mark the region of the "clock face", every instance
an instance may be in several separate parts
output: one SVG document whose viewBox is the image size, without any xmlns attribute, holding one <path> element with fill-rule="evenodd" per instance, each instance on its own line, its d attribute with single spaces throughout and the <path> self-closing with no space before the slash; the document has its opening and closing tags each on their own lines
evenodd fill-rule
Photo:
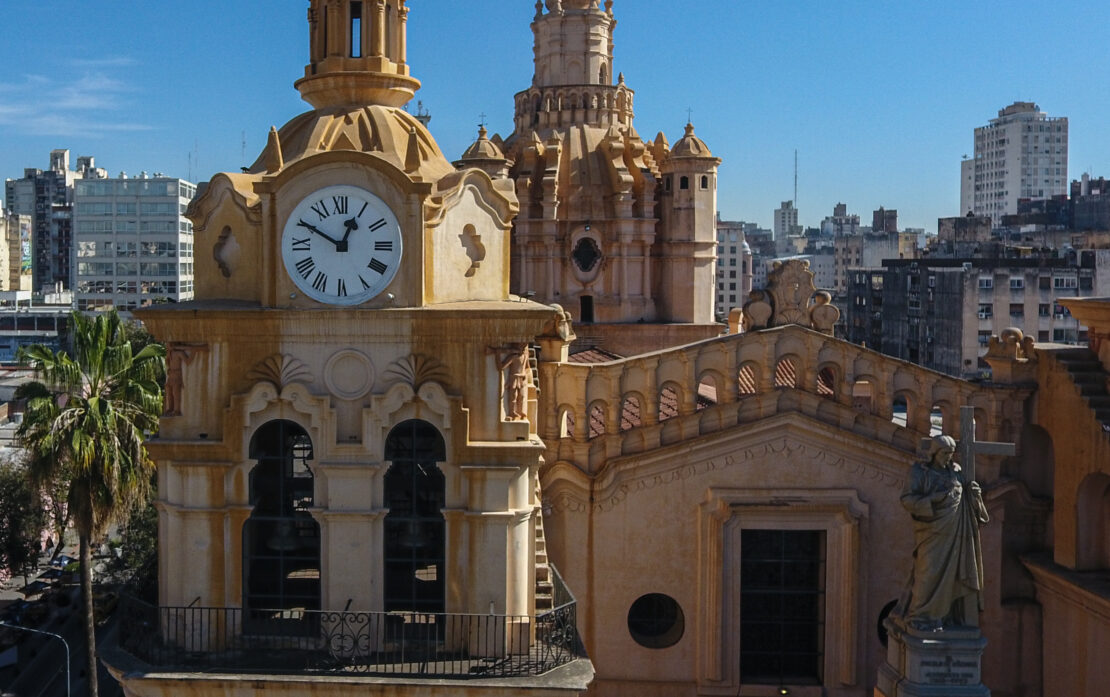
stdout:
<svg viewBox="0 0 1110 697">
<path fill-rule="evenodd" d="M 375 297 L 389 285 L 399 268 L 402 254 L 402 242 L 399 223 L 391 210 L 380 198 L 361 188 L 345 185 L 335 185 L 323 188 L 306 197 L 293 210 L 286 222 L 282 237 L 282 256 L 287 273 L 304 294 L 320 302 L 341 305 L 355 305 Z"/>
</svg>

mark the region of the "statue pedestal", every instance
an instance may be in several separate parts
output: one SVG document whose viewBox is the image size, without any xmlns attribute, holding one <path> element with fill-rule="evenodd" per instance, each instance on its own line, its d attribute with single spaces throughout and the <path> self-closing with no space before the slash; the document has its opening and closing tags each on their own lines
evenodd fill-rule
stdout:
<svg viewBox="0 0 1110 697">
<path fill-rule="evenodd" d="M 883 621 L 888 633 L 887 658 L 879 670 L 874 697 L 989 697 L 990 691 L 981 682 L 981 657 L 987 642 L 978 628 L 948 628 L 936 632 L 920 631 L 903 626 L 901 622 L 889 618 Z"/>
</svg>

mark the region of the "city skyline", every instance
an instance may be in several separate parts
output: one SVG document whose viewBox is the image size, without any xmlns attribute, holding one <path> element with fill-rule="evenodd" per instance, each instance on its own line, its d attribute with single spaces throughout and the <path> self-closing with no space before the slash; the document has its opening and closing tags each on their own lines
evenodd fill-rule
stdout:
<svg viewBox="0 0 1110 697">
<path fill-rule="evenodd" d="M 773 209 L 794 196 L 794 150 L 799 151 L 798 222 L 815 227 L 841 200 L 866 222 L 879 206 L 899 209 L 900 226 L 936 229 L 936 218 L 959 214 L 960 156 L 973 154 L 973 131 L 1014 101 L 1032 101 L 1051 116 L 1068 116 L 1071 123 L 1069 181 L 1088 171 L 1101 176 L 1110 157 L 1110 144 L 1095 128 L 1110 99 L 1091 88 L 1083 69 L 1105 52 L 1094 34 L 1110 17 L 1108 8 L 1086 8 L 1081 26 L 1068 15 L 1028 2 L 967 7 L 952 1 L 921 7 L 875 7 L 849 2 L 833 8 L 813 3 L 753 10 L 726 0 L 709 0 L 666 14 L 618 0 L 614 68 L 636 92 L 636 129 L 648 141 L 661 130 L 671 143 L 680 137 L 690 109 L 698 134 L 720 158 L 719 207 L 722 217 L 771 225 Z M 0 178 L 19 178 L 25 168 L 46 168 L 52 148 L 92 157 L 112 175 L 156 171 L 198 182 L 252 163 L 264 146 L 267 130 L 309 109 L 292 87 L 308 59 L 302 13 L 201 0 L 185 5 L 142 4 L 114 10 L 63 0 L 49 4 L 19 2 L 8 8 L 8 26 L 21 28 L 0 47 L 8 69 L 0 84 Z M 533 2 L 506 3 L 487 0 L 465 3 L 424 0 L 413 4 L 409 25 L 409 63 L 423 86 L 416 96 L 432 114 L 430 129 L 448 158 L 457 158 L 474 139 L 482 113 L 490 132 L 510 135 L 513 95 L 531 84 Z M 1036 26 L 1042 51 L 1014 38 Z M 281 0 L 279 6 L 308 6 L 300 0 Z M 441 60 L 446 55 L 466 55 L 466 60 Z"/>
</svg>

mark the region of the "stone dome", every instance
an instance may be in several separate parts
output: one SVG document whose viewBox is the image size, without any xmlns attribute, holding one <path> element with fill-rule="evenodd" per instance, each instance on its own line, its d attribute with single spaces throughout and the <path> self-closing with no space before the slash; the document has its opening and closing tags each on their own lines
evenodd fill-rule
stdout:
<svg viewBox="0 0 1110 697">
<path fill-rule="evenodd" d="M 706 145 L 701 139 L 694 135 L 694 127 L 691 123 L 687 123 L 685 130 L 685 134 L 680 140 L 676 142 L 671 150 L 670 157 L 686 157 L 709 158 L 713 157 L 712 153 Z"/>
<path fill-rule="evenodd" d="M 459 161 L 465 163 L 471 161 L 476 161 L 505 160 L 504 154 L 497 144 L 488 139 L 488 131 L 484 126 L 480 126 L 477 140 L 470 146 L 466 150 Z"/>
</svg>

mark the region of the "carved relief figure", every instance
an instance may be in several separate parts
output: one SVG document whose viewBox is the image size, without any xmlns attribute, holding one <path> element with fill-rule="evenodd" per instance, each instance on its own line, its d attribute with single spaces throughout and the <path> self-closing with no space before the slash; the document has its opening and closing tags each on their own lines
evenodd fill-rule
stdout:
<svg viewBox="0 0 1110 697">
<path fill-rule="evenodd" d="M 529 356 L 527 344 L 521 344 L 517 346 L 500 348 L 489 347 L 488 351 L 496 355 L 499 369 L 506 371 L 505 384 L 505 393 L 507 401 L 507 413 L 509 420 L 527 420 L 526 403 L 527 389 L 531 380 L 531 371 L 529 363 Z"/>
<path fill-rule="evenodd" d="M 983 585 L 983 566 L 979 527 L 989 520 L 979 485 L 975 481 L 965 482 L 962 470 L 952 459 L 957 445 L 950 436 L 938 435 L 927 441 L 922 453 L 924 459 L 915 462 L 900 499 L 913 518 L 915 544 L 911 576 L 900 606 L 901 618 L 913 629 L 937 632 L 947 626 L 977 626 Z"/>
<path fill-rule="evenodd" d="M 179 416 L 182 412 L 182 396 L 184 384 L 183 375 L 183 367 L 191 362 L 193 358 L 197 353 L 206 347 L 202 344 L 171 343 L 167 348 L 166 363 L 166 381 L 164 395 L 164 416 Z"/>
</svg>

